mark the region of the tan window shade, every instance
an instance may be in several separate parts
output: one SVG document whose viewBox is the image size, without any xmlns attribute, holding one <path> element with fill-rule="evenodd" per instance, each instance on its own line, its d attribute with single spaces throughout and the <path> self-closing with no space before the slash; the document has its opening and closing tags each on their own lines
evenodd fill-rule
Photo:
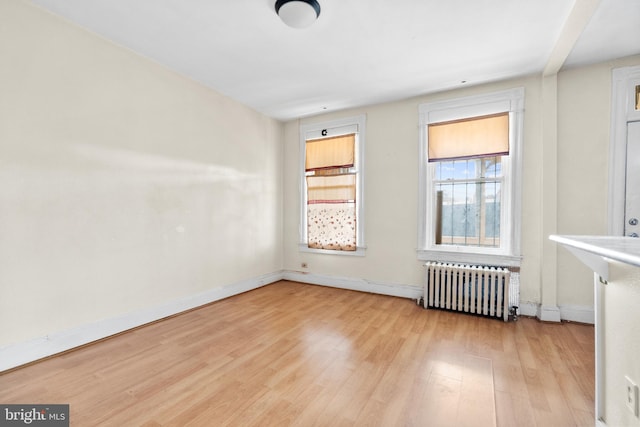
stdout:
<svg viewBox="0 0 640 427">
<path fill-rule="evenodd" d="M 324 202 L 342 202 L 355 200 L 356 196 L 356 174 L 346 174 L 348 175 L 325 176 L 307 176 L 308 204 Z"/>
<path fill-rule="evenodd" d="M 308 171 L 326 168 L 341 167 L 350 167 L 354 165 L 355 149 L 355 134 L 348 134 L 340 136 L 306 141 L 306 156 L 305 169 Z"/>
<path fill-rule="evenodd" d="M 509 153 L 509 116 L 507 112 L 499 114 L 433 124 L 428 125 L 428 153 L 429 161 L 436 161 L 482 157 L 493 155 L 505 155 Z"/>
</svg>

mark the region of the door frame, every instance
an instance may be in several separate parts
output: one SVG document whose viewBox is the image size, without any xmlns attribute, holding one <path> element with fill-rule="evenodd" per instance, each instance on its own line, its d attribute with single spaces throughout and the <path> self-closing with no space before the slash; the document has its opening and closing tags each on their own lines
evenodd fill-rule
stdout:
<svg viewBox="0 0 640 427">
<path fill-rule="evenodd" d="M 620 236 L 624 235 L 625 193 L 627 123 L 631 122 L 640 121 L 640 110 L 635 110 L 635 86 L 640 84 L 640 65 L 613 69 L 612 73 L 611 121 L 609 154 L 608 205 L 608 235 Z"/>
</svg>

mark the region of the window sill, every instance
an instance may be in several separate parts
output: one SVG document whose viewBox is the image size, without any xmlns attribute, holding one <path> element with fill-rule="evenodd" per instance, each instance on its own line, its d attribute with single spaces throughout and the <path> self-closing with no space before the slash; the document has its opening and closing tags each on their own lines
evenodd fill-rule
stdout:
<svg viewBox="0 0 640 427">
<path fill-rule="evenodd" d="M 480 253 L 453 251 L 417 250 L 418 259 L 422 261 L 432 261 L 458 263 L 512 267 L 520 267 L 522 259 L 521 256 L 506 255 L 502 254 Z"/>
<path fill-rule="evenodd" d="M 354 251 L 345 251 L 333 250 L 317 249 L 309 248 L 307 244 L 301 243 L 299 245 L 299 252 L 313 253 L 320 254 L 334 255 L 347 256 L 358 256 L 365 257 L 366 247 L 359 247 Z"/>
</svg>

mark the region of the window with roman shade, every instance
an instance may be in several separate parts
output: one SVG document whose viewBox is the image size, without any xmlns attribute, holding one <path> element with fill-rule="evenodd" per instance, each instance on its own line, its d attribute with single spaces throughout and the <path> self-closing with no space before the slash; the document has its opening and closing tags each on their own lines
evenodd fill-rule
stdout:
<svg viewBox="0 0 640 427">
<path fill-rule="evenodd" d="M 301 129 L 303 175 L 303 198 L 304 208 L 302 212 L 301 249 L 303 244 L 308 250 L 331 251 L 335 253 L 348 253 L 362 255 L 362 246 L 363 234 L 359 223 L 362 216 L 361 192 L 362 182 L 361 174 L 362 154 L 362 141 L 364 117 L 346 120 L 306 126 Z"/>
<path fill-rule="evenodd" d="M 495 263 L 505 265 L 519 262 L 519 196 L 515 190 L 518 186 L 522 119 L 521 111 L 523 90 L 514 90 L 487 95 L 421 105 L 421 215 L 419 227 L 419 255 L 421 259 L 476 263 Z"/>
<path fill-rule="evenodd" d="M 353 170 L 355 153 L 355 133 L 340 136 L 306 141 L 306 158 L 305 162 L 307 197 L 307 243 L 310 248 L 349 251 L 356 251 L 356 174 Z"/>
</svg>

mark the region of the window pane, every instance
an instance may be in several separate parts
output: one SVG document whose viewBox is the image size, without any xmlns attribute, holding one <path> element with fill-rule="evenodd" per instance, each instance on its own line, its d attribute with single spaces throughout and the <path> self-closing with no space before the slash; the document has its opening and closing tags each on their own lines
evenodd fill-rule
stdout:
<svg viewBox="0 0 640 427">
<path fill-rule="evenodd" d="M 441 244 L 452 245 L 496 247 L 500 247 L 500 182 L 486 182 L 440 183 L 435 186 L 435 191 L 443 191 L 442 222 L 442 237 Z"/>
<path fill-rule="evenodd" d="M 480 170 L 480 177 L 490 178 L 499 177 L 502 175 L 501 161 L 501 157 L 489 157 L 477 160 L 479 164 Z"/>
<path fill-rule="evenodd" d="M 436 180 L 449 180 L 453 179 L 453 173 L 454 169 L 453 166 L 453 162 L 438 162 L 436 168 Z"/>
<path fill-rule="evenodd" d="M 435 180 L 438 181 L 479 179 L 482 178 L 498 178 L 502 176 L 502 159 L 499 155 L 495 157 L 487 157 L 479 159 L 456 160 L 439 162 L 435 162 L 436 170 Z"/>
<path fill-rule="evenodd" d="M 436 164 L 436 180 L 463 180 L 476 178 L 479 170 L 480 170 L 481 159 L 472 159 L 466 160 L 457 160 L 438 162 Z"/>
</svg>

